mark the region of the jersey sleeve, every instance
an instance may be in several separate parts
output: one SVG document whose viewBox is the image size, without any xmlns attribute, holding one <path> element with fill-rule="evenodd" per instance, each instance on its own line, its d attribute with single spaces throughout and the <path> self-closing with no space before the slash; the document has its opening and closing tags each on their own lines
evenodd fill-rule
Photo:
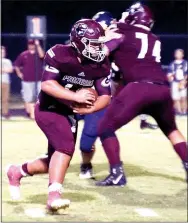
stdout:
<svg viewBox="0 0 188 223">
<path fill-rule="evenodd" d="M 60 72 L 60 63 L 58 61 L 58 50 L 56 46 L 55 46 L 51 48 L 46 52 L 46 54 L 44 60 L 45 64 L 45 68 L 43 72 L 42 79 L 42 81 L 53 80 L 59 81 L 61 77 Z"/>
<path fill-rule="evenodd" d="M 20 54 L 16 59 L 14 63 L 14 66 L 18 67 L 22 67 L 23 65 L 23 54 Z"/>
<path fill-rule="evenodd" d="M 94 85 L 97 92 L 99 96 L 106 95 L 111 95 L 110 83 L 111 81 L 111 73 L 109 76 L 105 77 L 103 77 L 95 81 Z"/>
</svg>

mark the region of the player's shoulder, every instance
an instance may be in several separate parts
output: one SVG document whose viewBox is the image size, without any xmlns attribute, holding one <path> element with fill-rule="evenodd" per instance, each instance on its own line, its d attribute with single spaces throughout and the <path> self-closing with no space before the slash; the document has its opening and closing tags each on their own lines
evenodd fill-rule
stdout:
<svg viewBox="0 0 188 223">
<path fill-rule="evenodd" d="M 51 58 L 56 57 L 56 60 L 58 57 L 58 59 L 62 58 L 66 56 L 70 56 L 73 49 L 72 50 L 72 46 L 69 45 L 57 44 L 55 45 L 48 50 L 47 53 Z"/>
<path fill-rule="evenodd" d="M 57 63 L 67 63 L 72 60 L 75 56 L 74 50 L 72 46 L 71 45 L 67 45 L 57 44 L 56 45 L 50 48 L 47 52 L 45 58 L 45 62 L 50 63 L 50 61 L 55 61 Z"/>
<path fill-rule="evenodd" d="M 121 22 L 118 22 L 116 25 L 119 31 L 122 32 L 134 31 L 135 29 L 135 27 L 131 25 Z"/>
<path fill-rule="evenodd" d="M 151 32 L 150 31 L 150 35 L 155 39 L 160 41 L 160 37 L 155 34 Z"/>
<path fill-rule="evenodd" d="M 2 61 L 6 63 L 11 63 L 11 60 L 7 58 L 2 58 Z"/>
<path fill-rule="evenodd" d="M 20 53 L 21 58 L 22 57 L 27 56 L 29 54 L 29 50 L 26 50 Z"/>
</svg>

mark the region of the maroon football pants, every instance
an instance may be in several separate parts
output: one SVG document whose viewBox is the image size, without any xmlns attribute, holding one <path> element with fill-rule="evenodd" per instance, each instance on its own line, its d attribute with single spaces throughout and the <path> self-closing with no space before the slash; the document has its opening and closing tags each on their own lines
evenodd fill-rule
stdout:
<svg viewBox="0 0 188 223">
<path fill-rule="evenodd" d="M 46 136 L 48 140 L 48 153 L 50 158 L 54 151 L 58 151 L 66 154 L 72 156 L 74 152 L 75 148 L 75 144 L 77 132 L 77 122 L 75 118 L 74 120 L 74 115 L 63 115 L 61 112 L 55 111 L 42 110 L 39 104 L 37 104 L 35 108 L 35 118 L 36 122 L 40 128 Z"/>
<path fill-rule="evenodd" d="M 171 98 L 170 89 L 165 85 L 160 85 L 148 83 L 130 83 L 124 87 L 118 95 L 113 99 L 99 125 L 98 132 L 100 136 L 109 134 L 107 132 L 114 132 L 120 128 L 125 125 L 137 116 L 141 114 L 146 114 L 150 115 L 155 119 L 163 133 L 167 136 L 174 130 L 177 129 L 175 122 L 175 118 L 174 114 L 173 103 Z"/>
</svg>

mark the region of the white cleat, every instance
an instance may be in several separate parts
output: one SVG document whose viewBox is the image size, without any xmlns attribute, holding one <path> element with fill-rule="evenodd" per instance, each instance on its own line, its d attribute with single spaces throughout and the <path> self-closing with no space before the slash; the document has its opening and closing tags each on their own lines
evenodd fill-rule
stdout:
<svg viewBox="0 0 188 223">
<path fill-rule="evenodd" d="M 65 209 L 69 207 L 70 203 L 70 200 L 61 198 L 61 194 L 63 190 L 62 185 L 59 183 L 54 183 L 50 185 L 48 190 L 49 190 L 47 205 L 47 211 L 49 212 L 53 212 L 51 213 L 55 212 L 60 213 L 60 211 Z"/>
<path fill-rule="evenodd" d="M 79 178 L 82 179 L 92 179 L 93 178 L 92 171 L 91 170 L 87 170 L 89 171 L 82 172 L 79 174 Z"/>
<path fill-rule="evenodd" d="M 11 186 L 10 184 L 9 189 L 10 195 L 12 200 L 15 201 L 17 201 L 21 199 L 20 187 L 16 186 Z"/>
<path fill-rule="evenodd" d="M 55 210 L 56 211 L 60 209 L 65 209 L 69 207 L 70 205 L 70 200 L 66 199 L 60 199 L 62 198 L 58 199 L 57 199 L 52 202 L 50 206 L 52 210 Z"/>
</svg>

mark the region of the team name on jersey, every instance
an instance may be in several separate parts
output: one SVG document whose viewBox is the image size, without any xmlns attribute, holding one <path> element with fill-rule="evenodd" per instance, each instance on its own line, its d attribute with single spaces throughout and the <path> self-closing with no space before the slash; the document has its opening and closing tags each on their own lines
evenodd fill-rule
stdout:
<svg viewBox="0 0 188 223">
<path fill-rule="evenodd" d="M 70 82 L 68 83 L 76 84 L 84 86 L 88 86 L 89 87 L 93 86 L 94 80 L 88 80 L 77 77 L 76 77 L 65 75 L 62 80 L 65 81 Z"/>
</svg>

